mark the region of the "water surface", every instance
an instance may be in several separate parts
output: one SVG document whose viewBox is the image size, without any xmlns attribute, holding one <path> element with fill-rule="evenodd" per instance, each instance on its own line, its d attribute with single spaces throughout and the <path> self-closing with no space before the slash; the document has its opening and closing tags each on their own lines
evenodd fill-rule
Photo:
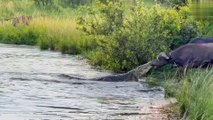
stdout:
<svg viewBox="0 0 213 120">
<path fill-rule="evenodd" d="M 110 72 L 103 71 L 99 71 L 93 68 L 83 59 L 77 56 L 73 56 L 63 55 L 57 52 L 41 51 L 37 47 L 24 46 L 8 45 L 0 44 L 0 119 L 3 120 L 101 120 L 105 119 L 120 120 L 138 120 L 145 119 L 150 113 L 149 109 L 153 102 L 164 100 L 164 91 L 158 90 L 147 92 L 148 88 L 146 84 L 135 82 L 105 82 L 85 80 L 68 79 L 60 75 L 64 74 L 84 78 L 92 78 L 110 75 Z"/>
</svg>

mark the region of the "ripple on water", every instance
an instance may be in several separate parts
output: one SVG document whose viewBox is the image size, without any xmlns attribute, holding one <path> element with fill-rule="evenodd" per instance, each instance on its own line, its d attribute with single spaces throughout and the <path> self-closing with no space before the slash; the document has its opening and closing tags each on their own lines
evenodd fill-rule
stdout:
<svg viewBox="0 0 213 120">
<path fill-rule="evenodd" d="M 103 119 L 118 120 L 128 119 L 135 120 L 140 120 L 149 114 L 149 108 L 152 102 L 164 100 L 164 92 L 160 89 L 156 89 L 150 90 L 144 83 L 130 82 L 105 82 L 74 79 L 69 79 L 65 77 L 61 77 L 62 74 L 82 78 L 94 78 L 113 74 L 106 71 L 98 71 L 89 66 L 85 60 L 76 56 L 61 55 L 61 53 L 45 51 L 41 51 L 35 47 L 25 46 L 8 45 L 0 44 L 0 80 L 0 120 L 55 120 L 63 119 L 68 120 L 89 120 L 87 119 L 96 120 Z M 146 109 L 146 112 L 142 111 Z"/>
</svg>

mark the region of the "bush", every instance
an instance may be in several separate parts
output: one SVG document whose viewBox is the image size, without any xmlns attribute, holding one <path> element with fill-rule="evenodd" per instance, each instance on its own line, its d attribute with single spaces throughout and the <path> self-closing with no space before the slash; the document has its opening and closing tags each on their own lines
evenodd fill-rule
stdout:
<svg viewBox="0 0 213 120">
<path fill-rule="evenodd" d="M 199 24 L 193 21 L 193 19 L 188 15 L 190 10 L 186 7 L 181 7 L 180 10 L 165 8 L 158 5 L 148 8 L 143 5 L 143 3 L 139 2 L 134 6 L 129 7 L 121 1 L 109 1 L 106 3 L 97 2 L 95 6 L 85 8 L 89 11 L 87 16 L 79 17 L 79 23 L 81 26 L 81 30 L 88 34 L 88 36 L 93 36 L 96 42 L 98 47 L 96 51 L 91 54 L 97 56 L 88 56 L 88 57 L 94 65 L 98 65 L 108 69 L 111 69 L 117 71 L 127 71 L 140 64 L 143 64 L 156 57 L 156 55 L 163 51 L 166 52 L 179 46 L 188 42 L 198 34 Z"/>
</svg>

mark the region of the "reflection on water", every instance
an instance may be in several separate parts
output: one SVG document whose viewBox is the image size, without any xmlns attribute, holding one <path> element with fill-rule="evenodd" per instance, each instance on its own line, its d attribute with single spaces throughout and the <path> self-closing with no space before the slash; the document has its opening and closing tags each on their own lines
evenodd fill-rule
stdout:
<svg viewBox="0 0 213 120">
<path fill-rule="evenodd" d="M 45 51 L 41 51 L 34 47 L 25 46 L 5 45 L 1 44 L 0 49 L 0 120 L 41 120 L 39 119 L 48 120 L 83 120 L 118 119 L 125 119 L 139 120 L 150 113 L 148 109 L 152 102 L 156 101 L 164 100 L 164 93 L 160 90 L 148 92 L 143 92 L 147 89 L 147 85 L 135 82 L 104 82 L 69 79 L 60 76 L 62 74 L 66 74 L 71 76 L 75 76 L 83 78 L 91 78 L 109 75 L 112 73 L 98 71 L 90 67 L 86 62 L 86 61 L 76 56 L 61 55 L 60 53 Z M 144 113 L 145 110 L 148 113 Z"/>
</svg>

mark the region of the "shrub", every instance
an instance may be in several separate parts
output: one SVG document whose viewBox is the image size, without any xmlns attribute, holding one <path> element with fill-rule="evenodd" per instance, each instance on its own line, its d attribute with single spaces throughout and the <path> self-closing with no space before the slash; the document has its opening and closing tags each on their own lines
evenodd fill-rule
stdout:
<svg viewBox="0 0 213 120">
<path fill-rule="evenodd" d="M 129 7 L 121 1 L 113 1 L 113 0 L 106 3 L 97 2 L 94 6 L 85 8 L 89 11 L 87 16 L 79 17 L 79 24 L 81 25 L 80 29 L 86 33 L 94 38 L 98 46 L 97 50 L 91 55 L 97 55 L 96 57 L 88 56 L 93 64 L 101 66 L 105 68 L 110 69 L 117 71 L 126 71 L 140 64 L 143 64 L 154 58 L 158 54 L 163 51 L 167 52 L 168 51 L 188 42 L 189 41 L 198 34 L 199 24 L 192 19 L 189 15 L 189 9 L 186 7 L 181 7 L 179 11 L 175 10 L 177 9 L 166 8 L 156 5 L 148 8 L 143 5 L 143 3 L 139 2 L 134 6 Z"/>
</svg>

